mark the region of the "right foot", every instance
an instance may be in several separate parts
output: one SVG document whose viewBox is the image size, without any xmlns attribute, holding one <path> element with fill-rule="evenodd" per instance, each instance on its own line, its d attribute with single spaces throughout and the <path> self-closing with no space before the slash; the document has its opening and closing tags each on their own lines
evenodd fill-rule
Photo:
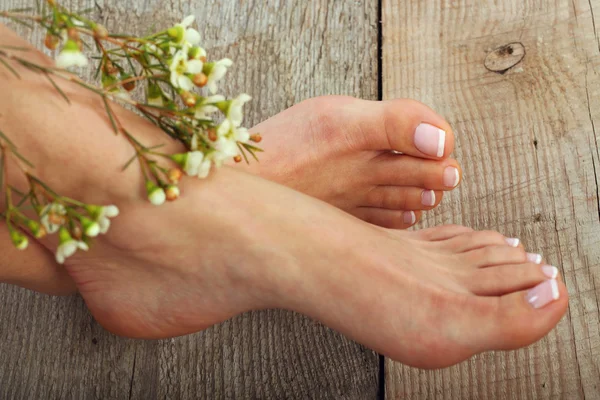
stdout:
<svg viewBox="0 0 600 400">
<path fill-rule="evenodd" d="M 238 167 L 325 201 L 366 221 L 389 228 L 406 228 L 415 224 L 421 218 L 421 212 L 436 207 L 440 202 L 444 192 L 454 189 L 460 181 L 461 171 L 456 160 L 448 158 L 454 147 L 454 137 L 451 128 L 443 118 L 426 106 L 414 100 L 400 99 L 385 101 L 368 101 L 342 96 L 323 96 L 304 101 L 276 115 L 253 128 L 251 132 L 260 132 L 264 139 L 260 144 L 266 152 L 260 154 L 260 162 Z M 392 150 L 403 153 L 393 155 Z"/>
</svg>

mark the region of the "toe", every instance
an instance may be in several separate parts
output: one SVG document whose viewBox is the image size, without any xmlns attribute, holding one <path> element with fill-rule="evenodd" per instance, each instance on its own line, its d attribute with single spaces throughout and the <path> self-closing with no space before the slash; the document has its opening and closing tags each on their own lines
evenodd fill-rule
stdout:
<svg viewBox="0 0 600 400">
<path fill-rule="evenodd" d="M 499 297 L 488 297 L 486 303 L 490 306 L 487 321 L 479 324 L 481 339 L 485 345 L 484 350 L 508 350 L 523 347 L 533 343 L 545 336 L 560 320 L 566 311 L 568 302 L 568 296 L 566 288 L 560 280 L 545 280 L 534 287 L 526 290 L 515 292 Z"/>
<path fill-rule="evenodd" d="M 472 250 L 494 245 L 501 246 L 519 247 L 520 242 L 517 238 L 507 238 L 503 235 L 494 231 L 475 231 L 473 232 L 469 232 L 456 236 L 445 241 L 444 246 L 449 249 L 454 253 L 466 252 Z"/>
<path fill-rule="evenodd" d="M 368 207 L 380 208 L 392 210 L 428 210 L 437 206 L 441 202 L 444 192 L 431 190 L 425 190 L 415 187 L 389 186 L 380 186 L 371 190 L 366 196 L 363 204 Z"/>
<path fill-rule="evenodd" d="M 423 229 L 413 233 L 421 239 L 429 241 L 438 241 L 447 240 L 454 237 L 467 233 L 474 232 L 474 229 L 459 225 L 444 225 Z"/>
<path fill-rule="evenodd" d="M 535 254 L 527 254 L 524 249 L 520 247 L 513 247 L 505 245 L 493 245 L 491 246 L 487 246 L 460 254 L 459 257 L 463 260 L 464 264 L 471 267 L 480 268 L 490 267 L 500 265 L 516 264 L 525 263 L 539 256 L 541 261 L 541 256 Z"/>
<path fill-rule="evenodd" d="M 374 159 L 371 165 L 368 166 L 369 170 L 368 173 L 374 175 L 376 182 L 383 185 L 411 186 L 437 190 L 443 190 L 447 191 L 455 188 L 461 180 L 462 174 L 461 169 L 457 161 L 453 159 L 448 159 L 439 161 L 435 160 L 424 160 L 420 158 L 404 155 L 400 155 L 389 153 L 384 153 Z"/>
<path fill-rule="evenodd" d="M 357 217 L 372 224 L 391 229 L 405 229 L 412 226 L 421 219 L 421 211 L 405 211 L 368 207 L 358 207 L 353 214 Z"/>
<path fill-rule="evenodd" d="M 486 268 L 473 270 L 464 275 L 464 283 L 465 287 L 475 294 L 481 296 L 497 296 L 525 289 L 531 288 L 549 279 L 556 279 L 558 276 L 558 268 L 551 266 L 534 264 L 532 263 L 524 263 L 522 264 L 502 265 Z"/>
<path fill-rule="evenodd" d="M 352 124 L 356 129 L 357 138 L 352 138 L 351 142 L 356 143 L 362 150 L 393 150 L 406 154 L 422 158 L 439 159 L 448 157 L 454 149 L 454 135 L 449 125 L 443 118 L 428 107 L 418 101 L 407 99 L 398 99 L 383 101 L 347 100 L 341 110 L 345 119 Z"/>
</svg>

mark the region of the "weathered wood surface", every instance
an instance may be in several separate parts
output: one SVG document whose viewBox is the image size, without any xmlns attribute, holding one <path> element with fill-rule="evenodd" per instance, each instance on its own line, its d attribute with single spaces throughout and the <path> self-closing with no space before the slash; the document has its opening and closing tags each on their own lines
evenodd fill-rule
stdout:
<svg viewBox="0 0 600 400">
<path fill-rule="evenodd" d="M 366 399 L 378 397 L 379 356 L 308 319 L 283 311 L 249 313 L 195 335 L 164 341 L 143 341 L 127 340 L 110 335 L 93 321 L 79 297 L 51 298 L 0 285 L 0 399 L 140 399 L 253 398 L 270 399 L 293 398 L 333 398 Z M 348 94 L 370 99 L 377 99 L 377 3 L 372 1 L 313 1 L 307 2 L 222 0 L 217 2 L 172 0 L 128 1 L 97 1 L 96 17 L 112 30 L 143 33 L 152 28 L 178 22 L 184 15 L 195 14 L 208 52 L 216 57 L 228 56 L 236 61 L 228 89 L 233 93 L 245 91 L 255 97 L 249 108 L 249 124 L 258 122 L 303 99 L 323 94 Z M 35 0 L 0 0 L 0 9 L 35 5 Z M 62 4 L 82 9 L 95 6 L 94 1 L 74 0 Z M 34 36 L 19 28 L 33 40 Z"/>
<path fill-rule="evenodd" d="M 598 196 L 600 173 L 598 141 L 600 133 L 600 59 L 599 54 L 600 0 L 515 0 L 487 1 L 473 0 L 415 1 L 383 0 L 383 98 L 412 97 L 429 104 L 449 120 L 457 135 L 457 157 L 464 168 L 464 179 L 459 190 L 446 198 L 438 210 L 427 215 L 425 225 L 455 222 L 482 229 L 494 229 L 521 239 L 530 250 L 542 252 L 548 261 L 559 266 L 570 294 L 569 311 L 558 327 L 539 343 L 518 351 L 487 353 L 447 370 L 424 372 L 387 361 L 385 375 L 386 399 L 600 399 L 600 230 Z M 487 55 L 496 48 L 513 42 L 522 43 L 526 52 L 524 59 L 502 74 L 487 70 L 484 64 Z"/>
</svg>

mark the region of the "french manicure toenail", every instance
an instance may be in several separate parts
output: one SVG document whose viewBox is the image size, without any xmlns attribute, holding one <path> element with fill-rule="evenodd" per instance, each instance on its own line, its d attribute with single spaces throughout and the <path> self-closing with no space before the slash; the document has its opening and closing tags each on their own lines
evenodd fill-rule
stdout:
<svg viewBox="0 0 600 400">
<path fill-rule="evenodd" d="M 537 264 L 541 264 L 542 260 L 542 256 L 539 254 L 531 253 L 527 253 L 527 261 L 530 262 Z"/>
<path fill-rule="evenodd" d="M 545 265 L 541 267 L 543 273 L 548 277 L 552 279 L 555 279 L 558 275 L 559 271 L 558 270 L 555 266 Z"/>
<path fill-rule="evenodd" d="M 414 136 L 415 145 L 419 151 L 430 156 L 441 157 L 444 155 L 445 147 L 446 132 L 445 131 L 427 123 L 420 123 L 415 130 L 415 138 Z"/>
<path fill-rule="evenodd" d="M 540 308 L 558 299 L 559 297 L 559 291 L 557 282 L 554 278 L 543 282 L 539 284 L 527 292 L 526 296 L 526 300 L 535 308 Z"/>
<path fill-rule="evenodd" d="M 453 167 L 446 167 L 443 174 L 443 180 L 444 186 L 448 187 L 453 188 L 457 186 L 459 182 L 459 172 L 457 168 Z"/>
<path fill-rule="evenodd" d="M 520 242 L 518 238 L 507 238 L 505 239 L 508 245 L 512 247 L 516 247 L 518 246 Z"/>
<path fill-rule="evenodd" d="M 432 190 L 424 190 L 422 193 L 422 204 L 426 206 L 434 206 L 435 204 L 436 199 L 435 192 Z"/>
<path fill-rule="evenodd" d="M 413 225 L 416 221 L 416 216 L 414 212 L 412 211 L 407 211 L 409 212 L 404 212 L 403 219 L 405 224 L 408 224 Z"/>
</svg>

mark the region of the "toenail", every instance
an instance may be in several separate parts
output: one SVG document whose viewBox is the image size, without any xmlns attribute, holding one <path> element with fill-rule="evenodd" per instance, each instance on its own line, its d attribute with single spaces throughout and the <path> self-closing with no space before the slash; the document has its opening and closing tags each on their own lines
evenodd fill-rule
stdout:
<svg viewBox="0 0 600 400">
<path fill-rule="evenodd" d="M 537 264 L 541 264 L 542 260 L 542 256 L 539 254 L 531 253 L 527 253 L 527 261 L 530 262 Z"/>
<path fill-rule="evenodd" d="M 409 212 L 404 212 L 403 219 L 405 224 L 408 224 L 413 225 L 416 221 L 416 216 L 414 212 L 412 211 L 407 211 Z"/>
<path fill-rule="evenodd" d="M 559 293 L 557 281 L 554 279 L 550 279 L 539 284 L 527 292 L 526 296 L 526 300 L 535 308 L 540 308 L 558 299 L 559 297 Z"/>
<path fill-rule="evenodd" d="M 435 192 L 432 190 L 424 190 L 422 193 L 422 204 L 426 206 L 434 206 L 435 204 L 436 199 Z"/>
<path fill-rule="evenodd" d="M 427 123 L 420 123 L 415 130 L 415 138 L 414 136 L 415 146 L 423 153 L 432 156 L 440 157 L 444 156 L 446 132 L 445 131 Z"/>
<path fill-rule="evenodd" d="M 520 241 L 518 238 L 507 238 L 505 239 L 508 245 L 512 247 L 517 247 L 519 245 Z"/>
<path fill-rule="evenodd" d="M 457 186 L 459 182 L 459 172 L 457 168 L 453 167 L 448 167 L 444 169 L 443 178 L 443 184 L 447 187 L 453 188 Z"/>
<path fill-rule="evenodd" d="M 545 265 L 541 267 L 543 273 L 548 277 L 552 279 L 555 279 L 558 275 L 558 268 L 549 265 Z"/>
</svg>

